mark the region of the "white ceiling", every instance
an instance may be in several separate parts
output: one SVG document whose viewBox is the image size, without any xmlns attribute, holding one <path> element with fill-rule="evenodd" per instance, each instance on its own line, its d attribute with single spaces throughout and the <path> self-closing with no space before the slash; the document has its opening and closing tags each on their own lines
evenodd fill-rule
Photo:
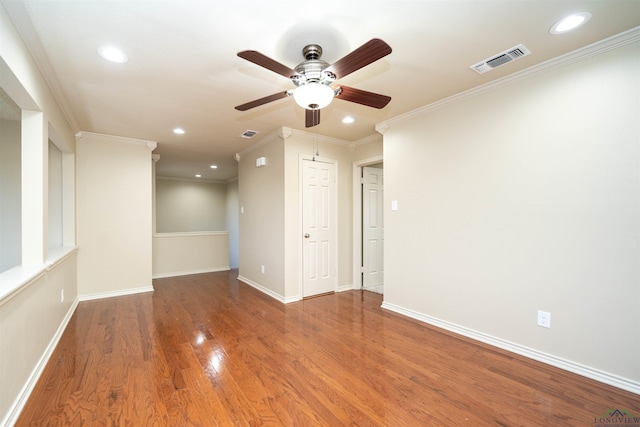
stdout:
<svg viewBox="0 0 640 427">
<path fill-rule="evenodd" d="M 304 112 L 290 97 L 241 113 L 234 106 L 294 87 L 288 79 L 235 56 L 241 50 L 254 49 L 292 68 L 303 60 L 301 50 L 306 44 L 320 44 L 324 51 L 323 59 L 331 64 L 372 38 L 381 38 L 393 48 L 392 54 L 338 81 L 346 85 L 393 97 L 389 105 L 380 111 L 338 99 L 322 111 L 321 124 L 307 131 L 352 142 L 374 135 L 377 123 L 545 61 L 640 25 L 640 0 L 440 0 L 334 1 L 308 2 L 248 0 L 225 1 L 197 0 L 101 1 L 1 0 L 30 48 L 76 130 L 158 141 L 158 175 L 190 178 L 201 172 L 203 179 L 226 180 L 237 175 L 237 166 L 233 156 L 282 126 L 304 130 Z M 483 74 L 472 71 L 469 66 L 521 43 L 533 54 Z M 548 30 L 559 18 L 585 10 L 594 15 L 588 23 L 574 32 L 552 36 Z M 127 64 L 110 64 L 97 55 L 98 47 L 108 44 L 119 46 L 130 57 Z M 261 132 L 255 139 L 242 139 L 240 134 L 249 129 Z M 340 123 L 344 115 L 352 115 L 356 121 L 348 125 Z M 178 126 L 185 129 L 185 135 L 175 135 L 171 129 Z M 212 162 L 221 166 L 216 170 L 208 169 Z"/>
</svg>

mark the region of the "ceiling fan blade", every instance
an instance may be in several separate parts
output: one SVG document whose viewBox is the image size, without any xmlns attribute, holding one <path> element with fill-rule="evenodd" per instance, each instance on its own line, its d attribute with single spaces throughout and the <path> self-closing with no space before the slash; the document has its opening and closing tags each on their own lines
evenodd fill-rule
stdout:
<svg viewBox="0 0 640 427">
<path fill-rule="evenodd" d="M 336 98 L 379 109 L 383 108 L 391 101 L 391 97 L 346 86 L 340 85 L 341 92 L 336 96 Z"/>
<path fill-rule="evenodd" d="M 287 78 L 290 78 L 297 73 L 292 69 L 272 59 L 257 51 L 251 50 L 247 50 L 238 52 L 238 56 L 244 59 L 270 70 Z"/>
<path fill-rule="evenodd" d="M 335 74 L 337 79 L 339 79 L 391 53 L 392 49 L 387 43 L 380 39 L 373 39 L 371 40 L 331 65 L 327 69 Z"/>
<path fill-rule="evenodd" d="M 238 111 L 245 111 L 255 107 L 287 97 L 289 95 L 287 91 L 282 91 L 284 92 L 279 92 L 272 95 L 261 98 L 235 107 Z"/>
<path fill-rule="evenodd" d="M 320 122 L 320 109 L 313 110 L 309 109 L 305 109 L 305 127 L 312 127 L 318 125 Z"/>
</svg>

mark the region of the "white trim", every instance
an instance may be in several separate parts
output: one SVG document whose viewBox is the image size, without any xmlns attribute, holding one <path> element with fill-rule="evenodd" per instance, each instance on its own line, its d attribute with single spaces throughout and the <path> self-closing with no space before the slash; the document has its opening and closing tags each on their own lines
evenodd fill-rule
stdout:
<svg viewBox="0 0 640 427">
<path fill-rule="evenodd" d="M 292 135 L 304 138 L 310 138 L 319 143 L 323 143 L 344 146 L 349 146 L 353 144 L 352 142 L 348 141 L 327 136 L 320 135 L 315 133 L 303 131 L 295 129 L 291 129 L 291 135 Z"/>
<path fill-rule="evenodd" d="M 497 88 L 517 83 L 521 81 L 574 63 L 608 51 L 640 40 L 640 27 L 636 27 L 627 31 L 566 54 L 538 64 L 521 71 L 473 88 L 389 119 L 375 125 L 377 131 L 384 134 L 387 129 L 393 125 L 422 115 L 429 112 L 443 108 L 447 106 L 478 95 L 489 92 Z"/>
<path fill-rule="evenodd" d="M 217 235 L 229 235 L 229 231 L 199 231 L 197 232 L 177 232 L 155 233 L 153 234 L 153 238 L 165 238 L 186 237 L 202 236 Z"/>
<path fill-rule="evenodd" d="M 299 211 L 299 216 L 298 220 L 299 226 L 299 236 L 298 267 L 298 292 L 300 296 L 304 296 L 304 254 L 303 247 L 304 245 L 303 236 L 305 232 L 303 228 L 304 224 L 304 208 L 303 204 L 304 190 L 304 161 L 313 161 L 321 163 L 333 164 L 335 174 L 334 179 L 334 192 L 332 201 L 335 211 L 336 221 L 339 215 L 338 208 L 338 201 L 339 165 L 338 160 L 321 157 L 317 157 L 306 154 L 299 154 L 298 174 L 299 180 L 298 188 L 299 192 L 299 201 L 298 205 Z M 339 274 L 338 269 L 338 228 L 337 223 L 332 234 L 332 238 L 334 246 L 333 257 L 332 262 L 335 267 L 333 274 L 333 291 L 338 292 L 338 278 Z"/>
<path fill-rule="evenodd" d="M 353 280 L 352 289 L 362 289 L 362 283 L 361 265 L 362 257 L 362 194 L 361 187 L 362 167 L 369 165 L 379 163 L 383 161 L 383 155 L 380 155 L 356 161 L 352 165 L 353 171 L 352 184 L 353 188 L 352 192 L 353 196 L 353 239 L 352 243 L 353 247 L 352 251 L 353 255 L 352 261 L 353 267 Z"/>
<path fill-rule="evenodd" d="M 341 285 L 337 288 L 336 292 L 341 292 L 350 291 L 354 289 L 355 289 L 353 284 L 347 284 L 345 285 Z"/>
<path fill-rule="evenodd" d="M 59 107 L 64 117 L 74 130 L 80 129 L 72 113 L 59 81 L 45 52 L 39 37 L 25 6 L 22 2 L 4 1 L 2 3 L 6 10 L 10 20 L 14 23 L 14 27 L 24 41 L 24 45 L 31 54 L 35 64 L 47 85 L 49 90 Z"/>
<path fill-rule="evenodd" d="M 33 391 L 48 362 L 52 355 L 78 305 L 79 300 L 77 297 L 70 307 L 66 314 L 42 355 L 36 364 L 24 385 L 20 391 L 16 399 L 7 412 L 5 419 L 0 422 L 1 426 L 10 426 L 15 425 L 25 405 Z"/>
<path fill-rule="evenodd" d="M 381 307 L 417 320 L 446 330 L 493 346 L 579 375 L 640 395 L 640 382 L 635 381 L 628 379 L 565 359 L 549 354 L 515 343 L 505 340 L 433 317 L 400 306 L 385 302 L 383 302 Z"/>
<path fill-rule="evenodd" d="M 241 158 L 249 153 L 270 142 L 274 140 L 279 137 L 286 140 L 286 138 L 290 136 L 290 129 L 283 127 L 273 132 L 268 134 L 261 138 L 254 144 L 250 146 L 238 153 L 237 153 Z"/>
<path fill-rule="evenodd" d="M 41 277 L 46 272 L 47 266 L 46 264 L 35 266 L 17 266 L 1 273 L 0 274 L 0 306 L 6 303 L 25 289 Z"/>
<path fill-rule="evenodd" d="M 295 136 L 303 138 L 311 138 L 320 143 L 324 143 L 349 147 L 351 149 L 355 148 L 355 147 L 380 140 L 380 135 L 376 133 L 354 141 L 350 141 L 317 134 L 316 133 L 299 130 L 286 127 L 283 127 L 278 130 L 264 136 L 251 146 L 238 153 L 241 157 L 253 151 L 278 137 L 286 140 L 289 136 Z"/>
<path fill-rule="evenodd" d="M 110 135 L 102 134 L 91 132 L 81 131 L 76 134 L 76 141 L 80 141 L 84 138 L 92 138 L 99 139 L 104 141 L 126 143 L 138 145 L 143 145 L 148 147 L 152 152 L 157 146 L 157 141 L 152 141 L 132 138 Z"/>
<path fill-rule="evenodd" d="M 289 298 L 285 298 L 279 294 L 278 294 L 267 288 L 255 282 L 240 275 L 238 275 L 237 279 L 242 282 L 273 298 L 282 303 L 287 303 L 299 300 L 299 297 L 294 297 L 295 299 Z"/>
<path fill-rule="evenodd" d="M 363 145 L 374 142 L 381 141 L 382 137 L 380 134 L 376 133 L 373 134 L 368 136 L 352 142 L 351 144 L 357 147 L 358 146 Z"/>
<path fill-rule="evenodd" d="M 140 293 L 153 292 L 154 290 L 153 286 L 142 286 L 144 287 L 132 288 L 123 290 L 83 295 L 81 295 L 78 297 L 80 301 L 86 301 L 98 299 L 109 298 L 121 296 L 125 296 Z"/>
<path fill-rule="evenodd" d="M 224 267 L 219 267 L 197 270 L 188 270 L 176 272 L 170 272 L 152 275 L 152 279 L 158 279 L 172 277 L 184 276 L 189 275 L 209 273 L 216 272 L 227 271 L 231 270 L 229 266 L 222 266 Z"/>
<path fill-rule="evenodd" d="M 157 180 L 173 181 L 188 182 L 195 182 L 204 183 L 219 184 L 224 185 L 228 183 L 228 180 L 224 180 L 218 179 L 220 180 L 201 178 L 195 178 L 173 177 L 160 175 L 156 175 L 155 178 Z M 230 179 L 233 180 L 237 180 L 237 177 Z"/>
</svg>

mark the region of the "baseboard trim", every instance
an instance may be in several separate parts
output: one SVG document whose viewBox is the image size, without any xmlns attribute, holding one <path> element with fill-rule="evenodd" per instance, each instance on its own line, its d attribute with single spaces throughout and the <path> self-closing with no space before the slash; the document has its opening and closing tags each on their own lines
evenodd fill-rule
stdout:
<svg viewBox="0 0 640 427">
<path fill-rule="evenodd" d="M 481 342 L 556 367 L 636 394 L 640 394 L 640 382 L 638 382 L 571 361 L 524 346 L 464 327 L 405 308 L 391 303 L 383 302 L 382 308 L 401 314 L 414 319 Z"/>
<path fill-rule="evenodd" d="M 124 290 L 114 291 L 99 293 L 83 295 L 78 296 L 80 302 L 98 299 L 109 298 L 149 292 L 153 292 L 154 290 L 153 286 L 145 286 L 143 287 L 126 289 Z"/>
<path fill-rule="evenodd" d="M 271 290 L 255 282 L 240 275 L 238 275 L 238 280 L 250 286 L 271 297 L 282 303 L 287 303 L 287 299 Z"/>
<path fill-rule="evenodd" d="M 350 284 L 346 285 L 338 286 L 337 292 L 343 292 L 352 290 L 356 289 L 353 284 Z"/>
<path fill-rule="evenodd" d="M 33 391 L 48 362 L 51 357 L 78 305 L 80 299 L 76 298 L 70 307 L 48 345 L 29 376 L 14 403 L 10 408 L 4 420 L 0 424 L 2 426 L 11 426 L 15 425 L 25 405 Z"/>
<path fill-rule="evenodd" d="M 227 271 L 231 269 L 229 266 L 222 266 L 224 267 L 219 267 L 197 270 L 190 270 L 174 272 L 162 273 L 152 275 L 152 279 L 158 279 L 163 278 L 176 277 L 188 275 L 200 274 L 216 272 Z"/>
</svg>

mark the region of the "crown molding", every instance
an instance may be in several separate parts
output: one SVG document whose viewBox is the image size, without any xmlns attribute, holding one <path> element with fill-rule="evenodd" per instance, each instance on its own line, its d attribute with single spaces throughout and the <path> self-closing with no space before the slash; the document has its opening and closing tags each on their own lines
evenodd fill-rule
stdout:
<svg viewBox="0 0 640 427">
<path fill-rule="evenodd" d="M 262 137 L 252 145 L 237 153 L 236 154 L 237 158 L 236 159 L 238 162 L 240 158 L 247 154 L 272 141 L 277 138 L 285 139 L 291 135 L 286 130 L 290 128 L 280 128 L 275 131 L 265 135 Z"/>
<path fill-rule="evenodd" d="M 475 96 L 489 92 L 501 87 L 507 86 L 572 64 L 623 46 L 640 41 L 640 27 L 636 27 L 629 30 L 560 56 L 499 79 L 443 99 L 376 124 L 376 130 L 383 134 L 393 125 L 445 107 Z"/>
<path fill-rule="evenodd" d="M 352 142 L 340 139 L 327 136 L 320 135 L 315 133 L 292 129 L 291 132 L 292 135 L 307 139 L 311 139 L 317 142 L 321 142 L 327 144 L 340 145 L 348 147 L 352 144 Z"/>
<path fill-rule="evenodd" d="M 31 54 L 36 66 L 44 79 L 53 97 L 60 108 L 65 118 L 74 131 L 78 131 L 79 127 L 72 113 L 68 106 L 68 103 L 48 57 L 46 54 L 35 29 L 29 17 L 23 2 L 17 1 L 0 0 L 14 26 L 23 40 L 27 49 Z"/>
<path fill-rule="evenodd" d="M 85 132 L 83 131 L 76 134 L 76 141 L 78 142 L 85 138 L 99 139 L 103 141 L 110 142 L 116 142 L 147 146 L 152 152 L 157 146 L 157 142 L 153 141 L 131 138 L 109 135 L 90 132 Z"/>
<path fill-rule="evenodd" d="M 230 181 L 226 180 L 216 180 L 201 178 L 193 178 L 175 177 L 160 175 L 156 175 L 155 178 L 156 180 L 171 181 L 175 181 L 195 183 L 216 184 L 226 184 Z"/>
</svg>

